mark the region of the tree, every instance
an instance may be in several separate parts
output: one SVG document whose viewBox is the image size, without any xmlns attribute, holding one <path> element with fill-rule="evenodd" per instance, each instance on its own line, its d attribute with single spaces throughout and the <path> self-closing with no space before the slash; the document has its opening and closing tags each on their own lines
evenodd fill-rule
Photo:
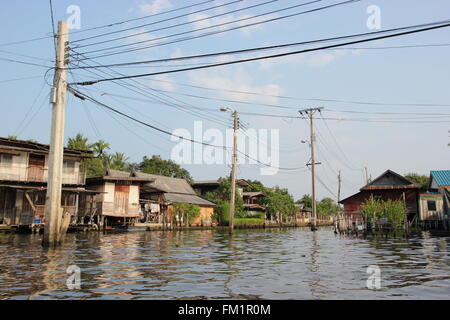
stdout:
<svg viewBox="0 0 450 320">
<path fill-rule="evenodd" d="M 129 167 L 127 161 L 128 161 L 128 157 L 126 157 L 124 153 L 118 152 L 115 153 L 109 157 L 109 168 L 111 169 L 125 171 Z"/>
<path fill-rule="evenodd" d="M 252 185 L 244 188 L 244 191 L 247 192 L 264 192 L 266 191 L 266 187 L 263 184 L 263 183 L 257 180 L 246 180 Z"/>
<path fill-rule="evenodd" d="M 301 204 L 306 210 L 306 208 L 311 209 L 312 207 L 312 199 L 311 195 L 307 194 L 306 194 L 302 196 L 302 198 L 296 201 L 297 204 Z"/>
<path fill-rule="evenodd" d="M 317 204 L 317 211 L 319 214 L 326 215 L 336 215 L 338 211 L 338 206 L 336 202 L 332 199 L 328 197 L 324 198 Z"/>
<path fill-rule="evenodd" d="M 102 157 L 104 154 L 106 150 L 110 149 L 110 144 L 106 142 L 103 140 L 98 140 L 98 141 L 90 145 L 90 146 L 96 157 Z"/>
<path fill-rule="evenodd" d="M 139 164 L 139 170 L 145 173 L 160 175 L 177 178 L 181 178 L 186 180 L 191 184 L 193 180 L 189 172 L 173 161 L 171 160 L 163 160 L 160 156 L 154 155 L 150 159 L 144 156 L 142 161 Z"/>
<path fill-rule="evenodd" d="M 68 141 L 67 146 L 68 148 L 81 150 L 92 151 L 91 147 L 88 143 L 88 138 L 84 137 L 81 133 L 79 133 L 73 138 L 69 138 Z"/>
<path fill-rule="evenodd" d="M 12 140 L 17 140 L 17 136 L 13 135 L 9 135 L 7 138 L 7 139 Z"/>
<path fill-rule="evenodd" d="M 412 182 L 422 186 L 423 189 L 427 189 L 430 181 L 429 176 L 425 175 L 421 175 L 416 173 L 409 173 L 405 175 L 405 178 L 411 181 Z"/>
<path fill-rule="evenodd" d="M 293 199 L 292 195 L 290 195 L 287 189 L 282 189 L 277 186 L 266 190 L 266 196 L 264 199 L 264 203 L 266 207 L 266 212 L 274 215 L 278 216 L 278 221 L 281 225 L 282 221 L 282 218 L 295 214 L 296 210 L 295 203 Z"/>
</svg>

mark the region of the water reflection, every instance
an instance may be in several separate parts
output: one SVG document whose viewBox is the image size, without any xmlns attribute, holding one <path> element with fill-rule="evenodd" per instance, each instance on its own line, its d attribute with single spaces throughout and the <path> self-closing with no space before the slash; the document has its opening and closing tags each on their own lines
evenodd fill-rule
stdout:
<svg viewBox="0 0 450 320">
<path fill-rule="evenodd" d="M 334 235 L 331 229 L 327 229 L 311 232 L 306 229 L 269 229 L 265 230 L 238 230 L 232 234 L 214 230 L 174 232 L 163 231 L 110 234 L 92 233 L 69 234 L 63 246 L 55 250 L 45 250 L 40 246 L 41 237 L 34 235 L 0 234 L 0 299 L 187 299 L 370 299 L 375 298 L 384 299 L 401 298 L 448 299 L 450 292 L 450 278 L 449 237 L 435 237 L 426 232 L 411 238 L 389 238 L 376 236 L 365 239 Z M 377 265 L 381 268 L 382 286 L 381 290 L 367 290 L 366 285 L 368 265 Z M 68 275 L 65 271 L 70 264 L 81 267 L 81 290 L 70 290 L 65 286 Z"/>
</svg>

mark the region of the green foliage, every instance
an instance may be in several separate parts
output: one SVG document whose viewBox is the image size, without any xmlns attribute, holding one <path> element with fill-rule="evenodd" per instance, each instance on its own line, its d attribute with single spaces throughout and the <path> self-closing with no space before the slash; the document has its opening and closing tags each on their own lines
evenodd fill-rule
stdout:
<svg viewBox="0 0 450 320">
<path fill-rule="evenodd" d="M 378 222 L 382 218 L 387 218 L 390 223 L 395 225 L 403 222 L 406 214 L 406 209 L 402 200 L 382 200 L 372 197 L 367 199 L 362 206 L 360 211 L 364 218 L 368 222 Z"/>
<path fill-rule="evenodd" d="M 234 221 L 234 225 L 259 225 L 264 224 L 265 221 L 264 218 L 236 218 Z"/>
<path fill-rule="evenodd" d="M 267 189 L 265 193 L 266 193 L 266 197 L 264 199 L 264 204 L 266 207 L 268 213 L 277 215 L 280 214 L 284 216 L 295 214 L 296 210 L 295 203 L 293 199 L 292 195 L 290 195 L 287 189 L 283 189 L 276 186 L 275 188 Z"/>
<path fill-rule="evenodd" d="M 17 136 L 11 135 L 10 134 L 7 138 L 7 139 L 12 140 L 17 140 Z"/>
<path fill-rule="evenodd" d="M 302 204 L 305 209 L 311 209 L 312 207 L 312 199 L 311 195 L 307 194 L 306 194 L 302 196 L 303 197 L 295 202 L 298 204 Z"/>
<path fill-rule="evenodd" d="M 225 178 L 219 178 L 218 180 L 219 184 L 218 188 L 213 192 L 208 192 L 204 197 L 217 205 L 214 209 L 214 213 L 213 218 L 220 224 L 227 224 L 229 220 L 229 215 L 231 188 L 231 183 L 229 179 Z M 235 218 L 243 217 L 245 214 L 244 208 L 244 204 L 243 200 L 236 191 L 235 204 Z"/>
<path fill-rule="evenodd" d="M 177 178 L 181 178 L 186 180 L 191 184 L 193 180 L 189 172 L 173 161 L 171 160 L 163 160 L 160 156 L 154 155 L 150 159 L 145 156 L 138 166 L 139 170 L 145 173 L 160 175 Z"/>
<path fill-rule="evenodd" d="M 405 178 L 411 181 L 412 182 L 422 186 L 423 189 L 427 189 L 430 181 L 429 176 L 425 175 L 421 175 L 416 173 L 409 173 L 405 175 Z"/>
<path fill-rule="evenodd" d="M 81 150 L 92 151 L 91 147 L 88 143 L 88 138 L 83 136 L 81 133 L 79 133 L 73 138 L 69 138 L 68 141 L 67 146 L 68 148 Z"/>
<path fill-rule="evenodd" d="M 246 187 L 244 188 L 244 192 L 264 192 L 266 191 L 266 187 L 260 181 L 256 180 L 247 180 L 251 185 L 250 187 Z"/>
<path fill-rule="evenodd" d="M 94 155 L 94 158 L 88 159 L 83 159 L 81 163 L 86 168 L 86 176 L 89 177 L 103 175 L 106 169 L 113 169 L 127 171 L 129 167 L 127 162 L 128 158 L 122 153 L 117 152 L 111 155 L 106 152 L 110 147 L 109 143 L 102 140 L 97 141 L 93 143 L 89 143 L 88 138 L 83 136 L 80 132 L 74 137 L 68 139 L 67 147 L 80 150 L 92 151 Z"/>
<path fill-rule="evenodd" d="M 107 166 L 108 168 L 116 170 L 125 171 L 129 168 L 127 160 L 128 160 L 128 156 L 127 158 L 124 153 L 118 152 L 117 152 L 107 157 L 108 161 Z"/>
<path fill-rule="evenodd" d="M 382 201 L 371 196 L 371 197 L 364 202 L 361 207 L 360 212 L 362 216 L 363 216 L 365 221 L 370 222 L 377 221 L 383 216 L 384 212 L 384 208 L 383 203 Z"/>
<path fill-rule="evenodd" d="M 327 197 L 325 198 L 324 198 L 319 202 L 317 204 L 317 211 L 319 214 L 328 215 L 336 215 L 338 211 L 338 206 L 336 202 L 332 199 Z"/>
<path fill-rule="evenodd" d="M 190 220 L 200 215 L 200 208 L 199 206 L 194 204 L 180 203 L 175 203 L 173 204 L 174 214 L 175 214 L 181 217 L 182 215 L 185 219 L 186 225 L 188 225 Z"/>
<path fill-rule="evenodd" d="M 384 202 L 385 215 L 391 223 L 396 224 L 401 224 L 404 220 L 406 213 L 406 209 L 404 205 L 403 201 L 397 200 L 389 200 Z"/>
</svg>

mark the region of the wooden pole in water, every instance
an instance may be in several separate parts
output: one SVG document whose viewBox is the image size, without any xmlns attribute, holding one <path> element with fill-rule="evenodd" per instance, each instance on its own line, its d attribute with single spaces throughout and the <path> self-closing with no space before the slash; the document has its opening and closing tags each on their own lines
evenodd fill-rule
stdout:
<svg viewBox="0 0 450 320">
<path fill-rule="evenodd" d="M 67 70 L 66 72 L 67 62 L 66 57 L 68 38 L 68 29 L 66 21 L 59 21 L 58 26 L 56 57 L 56 63 L 53 86 L 51 95 L 52 109 L 51 139 L 49 151 L 48 183 L 46 198 L 44 235 L 42 245 L 51 247 L 59 245 L 62 235 L 60 230 L 62 217 L 61 203 L 63 158 L 64 148 L 64 132 L 65 110 L 67 83 Z"/>
</svg>

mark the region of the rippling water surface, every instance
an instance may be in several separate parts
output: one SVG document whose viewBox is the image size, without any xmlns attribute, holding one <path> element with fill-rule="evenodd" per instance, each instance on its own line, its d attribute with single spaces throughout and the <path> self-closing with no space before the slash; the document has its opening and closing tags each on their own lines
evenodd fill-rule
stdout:
<svg viewBox="0 0 450 320">
<path fill-rule="evenodd" d="M 231 236 L 226 232 L 211 230 L 175 232 L 135 232 L 104 235 L 100 233 L 68 234 L 63 247 L 55 250 L 44 250 L 40 244 L 41 237 L 36 235 L 0 234 L 0 299 L 221 299 L 402 299 L 406 298 L 427 299 L 450 299 L 450 236 L 436 237 L 423 233 L 409 239 L 393 238 L 374 238 L 366 239 L 335 236 L 331 229 L 324 229 L 314 233 L 304 229 L 268 229 L 263 230 L 238 230 Z M 366 272 L 368 265 L 377 265 L 381 271 L 381 290 L 367 290 L 366 281 L 369 276 Z M 69 290 L 65 282 L 69 276 L 66 271 L 71 264 L 81 267 L 81 289 Z"/>
</svg>

